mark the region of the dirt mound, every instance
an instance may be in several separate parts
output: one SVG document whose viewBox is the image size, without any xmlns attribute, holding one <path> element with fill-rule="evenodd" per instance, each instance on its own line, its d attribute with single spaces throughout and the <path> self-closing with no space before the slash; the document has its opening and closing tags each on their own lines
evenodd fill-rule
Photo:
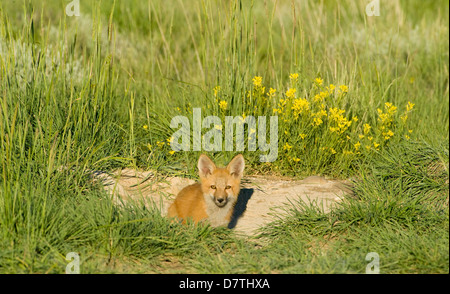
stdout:
<svg viewBox="0 0 450 294">
<path fill-rule="evenodd" d="M 315 201 L 324 207 L 326 213 L 335 202 L 341 200 L 344 194 L 350 192 L 348 182 L 327 179 L 319 176 L 311 176 L 302 180 L 292 180 L 272 177 L 258 176 L 246 176 L 242 182 L 242 188 L 236 206 L 234 215 L 228 227 L 248 235 L 255 233 L 255 230 L 270 222 L 274 217 L 269 213 L 275 208 L 283 206 L 293 200 L 302 199 L 307 202 Z M 115 202 L 119 205 L 124 202 L 132 200 L 143 200 L 147 205 L 152 201 L 159 206 L 163 214 L 167 214 L 167 209 L 182 188 L 195 182 L 194 180 L 178 177 L 164 177 L 152 171 L 140 171 L 128 169 L 115 172 L 111 175 L 99 172 L 94 175 L 96 179 L 101 180 L 106 190 L 113 195 Z"/>
</svg>

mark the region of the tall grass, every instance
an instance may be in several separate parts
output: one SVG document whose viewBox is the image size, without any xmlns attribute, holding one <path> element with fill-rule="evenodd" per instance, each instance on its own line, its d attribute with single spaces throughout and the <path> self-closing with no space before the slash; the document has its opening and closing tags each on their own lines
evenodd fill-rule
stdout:
<svg viewBox="0 0 450 294">
<path fill-rule="evenodd" d="M 137 164 L 147 166 L 170 161 L 173 166 L 192 157 L 185 153 L 169 156 L 167 146 L 153 150 L 155 146 L 169 138 L 174 131 L 168 127 L 172 117 L 181 114 L 190 117 L 193 107 L 205 106 L 204 115 L 218 113 L 218 98 L 228 101 L 228 115 L 241 115 L 250 111 L 244 101 L 247 93 L 252 90 L 252 77 L 262 75 L 267 91 L 270 86 L 278 90 L 277 99 L 289 88 L 289 73 L 300 73 L 298 95 L 302 97 L 316 77 L 322 77 L 326 83 L 343 84 L 350 88 L 347 97 L 335 105 L 358 117 L 360 127 L 364 122 L 374 125 L 377 120 L 377 108 L 383 108 L 385 102 L 390 102 L 400 108 L 410 101 L 417 105 L 410 119 L 413 140 L 423 137 L 430 140 L 447 135 L 448 114 L 445 110 L 448 104 L 445 62 L 448 58 L 446 39 L 446 16 L 438 12 L 437 18 L 428 18 L 419 24 L 410 5 L 399 2 L 386 3 L 379 18 L 365 18 L 363 2 L 358 5 L 301 2 L 293 6 L 289 3 L 264 3 L 238 2 L 222 3 L 219 10 L 212 2 L 196 2 L 186 6 L 183 2 L 167 7 L 158 2 L 135 1 L 129 4 L 121 1 L 114 4 L 109 2 L 94 5 L 84 2 L 81 17 L 67 20 L 67 39 L 87 57 L 100 47 L 102 59 L 109 55 L 105 48 L 111 48 L 111 60 L 121 69 L 114 72 L 119 76 L 114 85 L 122 86 L 123 95 L 134 93 L 132 106 L 129 97 L 122 102 L 128 101 L 127 108 L 133 108 L 133 122 L 129 122 L 129 112 L 123 112 L 118 128 L 134 136 L 120 135 L 128 139 L 127 148 Z M 312 157 L 293 169 L 285 160 L 279 160 L 269 170 L 279 169 L 281 173 L 294 174 L 325 173 L 338 174 L 332 171 L 340 166 L 343 172 L 338 173 L 344 176 L 353 173 L 345 164 L 345 156 L 339 154 L 330 162 L 336 162 L 330 169 L 323 169 L 324 164 L 315 164 L 318 158 Z M 47 4 L 43 12 L 44 17 L 57 15 L 61 7 Z M 248 152 L 247 156 L 252 163 L 258 164 L 256 152 Z M 212 90 L 221 85 L 221 97 L 215 97 Z M 397 28 L 387 25 L 389 19 L 398 19 Z M 306 148 L 316 150 L 324 146 L 323 142 Z M 426 3 L 424 8 L 437 10 L 436 4 Z M 281 131 L 280 140 L 285 141 L 286 135 Z M 115 99 L 117 106 L 121 106 L 121 99 Z M 97 40 L 98 46 L 91 39 L 96 35 Z M 296 158 L 305 157 L 300 152 Z M 420 107 L 420 116 L 415 114 Z M 426 31 L 433 31 L 429 37 Z M 430 100 L 436 103 L 423 103 Z"/>
</svg>

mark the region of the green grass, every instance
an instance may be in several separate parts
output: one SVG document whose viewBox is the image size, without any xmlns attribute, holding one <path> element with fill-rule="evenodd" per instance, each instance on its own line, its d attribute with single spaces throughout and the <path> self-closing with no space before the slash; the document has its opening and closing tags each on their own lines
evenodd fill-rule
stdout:
<svg viewBox="0 0 450 294">
<path fill-rule="evenodd" d="M 67 252 L 80 252 L 83 273 L 112 272 L 276 273 L 364 273 L 366 253 L 377 252 L 379 256 L 382 273 L 448 273 L 448 164 L 449 124 L 448 73 L 448 3 L 444 1 L 399 1 L 381 2 L 379 18 L 364 15 L 366 1 L 300 1 L 240 1 L 220 2 L 210 1 L 171 1 L 126 1 L 81 1 L 81 17 L 67 17 L 64 12 L 68 1 L 5 1 L 0 4 L 0 192 L 0 273 L 64 273 Z M 170 121 L 176 114 L 192 118 L 192 107 L 201 107 L 204 115 L 270 115 L 289 88 L 296 87 L 296 98 L 306 98 L 311 104 L 319 89 L 313 83 L 320 76 L 326 85 L 348 85 L 348 93 L 330 95 L 326 101 L 327 114 L 333 108 L 345 110 L 344 119 L 358 118 L 340 137 L 329 131 L 334 122 L 327 117 L 319 128 L 310 128 L 310 117 L 303 115 L 297 120 L 280 120 L 278 160 L 272 163 L 259 163 L 259 152 L 244 151 L 248 173 L 275 174 L 296 177 L 318 174 L 355 180 L 355 192 L 326 215 L 318 207 L 297 201 L 286 206 L 286 215 L 265 228 L 254 238 L 244 238 L 228 230 L 201 226 L 172 224 L 160 216 L 157 208 L 145 208 L 140 202 L 118 209 L 92 179 L 91 170 L 109 171 L 125 167 L 136 167 L 192 177 L 196 177 L 196 161 L 200 152 L 179 152 L 171 155 L 167 140 L 176 131 L 170 128 Z M 378 110 L 387 111 L 386 101 L 398 107 L 392 122 L 393 137 L 385 140 Z M 262 87 L 278 89 L 272 100 L 256 93 L 252 78 L 262 76 Z M 209 152 L 219 163 L 226 163 L 236 152 Z M 403 125 L 401 117 L 409 100 L 416 104 Z M 291 73 L 299 73 L 298 81 L 294 84 L 289 77 Z M 220 109 L 218 100 L 227 102 L 226 112 Z M 372 127 L 372 133 L 364 134 L 365 123 Z M 310 136 L 303 141 L 298 138 L 304 133 Z M 216 98 L 213 89 L 221 86 Z M 353 146 L 360 141 L 360 151 Z M 285 143 L 293 148 L 284 151 Z"/>
</svg>

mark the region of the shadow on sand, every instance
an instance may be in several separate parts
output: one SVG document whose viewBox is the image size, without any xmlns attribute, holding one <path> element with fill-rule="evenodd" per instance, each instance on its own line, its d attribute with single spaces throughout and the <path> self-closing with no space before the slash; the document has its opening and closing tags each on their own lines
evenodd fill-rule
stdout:
<svg viewBox="0 0 450 294">
<path fill-rule="evenodd" d="M 254 189 L 252 189 L 242 188 L 240 191 L 231 219 L 228 225 L 228 229 L 233 229 L 236 225 L 238 220 L 242 215 L 246 209 L 248 201 L 254 193 Z"/>
</svg>

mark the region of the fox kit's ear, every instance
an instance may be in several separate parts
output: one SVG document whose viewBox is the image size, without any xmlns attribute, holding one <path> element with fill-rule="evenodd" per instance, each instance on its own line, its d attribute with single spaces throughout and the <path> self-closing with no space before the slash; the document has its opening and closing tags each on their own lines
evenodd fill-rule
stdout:
<svg viewBox="0 0 450 294">
<path fill-rule="evenodd" d="M 200 155 L 198 163 L 199 174 L 201 178 L 203 178 L 213 173 L 216 168 L 216 167 L 213 161 L 206 155 L 202 154 L 203 155 Z"/>
<path fill-rule="evenodd" d="M 231 173 L 230 174 L 238 178 L 241 178 L 243 175 L 243 171 L 245 166 L 244 157 L 243 158 L 242 154 L 238 154 L 233 158 L 227 166 L 227 170 Z"/>
</svg>

